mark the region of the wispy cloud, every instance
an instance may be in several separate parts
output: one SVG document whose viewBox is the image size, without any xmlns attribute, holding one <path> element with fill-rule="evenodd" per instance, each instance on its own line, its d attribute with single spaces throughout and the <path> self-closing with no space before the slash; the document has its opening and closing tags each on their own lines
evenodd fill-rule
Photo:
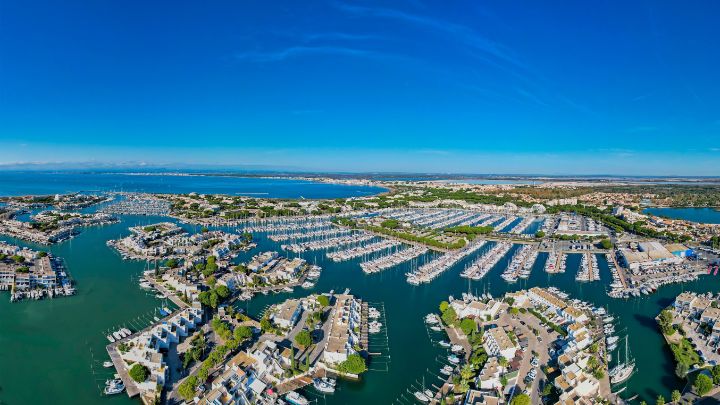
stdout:
<svg viewBox="0 0 720 405">
<path fill-rule="evenodd" d="M 528 100 L 540 106 L 545 107 L 549 107 L 549 105 L 533 93 L 525 89 L 521 88 L 515 88 L 515 91 L 522 96 Z"/>
<path fill-rule="evenodd" d="M 306 41 L 359 41 L 381 39 L 381 37 L 376 35 L 362 34 L 355 34 L 340 32 L 320 32 L 316 33 L 311 33 L 303 35 Z"/>
<path fill-rule="evenodd" d="M 499 59 L 517 66 L 523 66 L 513 51 L 507 47 L 482 35 L 473 29 L 466 26 L 429 17 L 413 14 L 398 10 L 378 7 L 373 8 L 351 5 L 343 3 L 333 3 L 337 8 L 346 12 L 362 16 L 375 17 L 393 19 L 425 28 L 430 28 L 451 36 L 454 40 L 458 40 L 466 44 L 493 56 Z"/>
<path fill-rule="evenodd" d="M 377 57 L 382 55 L 372 51 L 348 47 L 332 46 L 293 46 L 291 47 L 269 51 L 258 51 L 239 53 L 235 54 L 235 58 L 239 60 L 247 60 L 255 62 L 273 62 L 282 61 L 290 58 L 308 55 L 316 55 L 321 54 L 360 57 Z"/>
<path fill-rule="evenodd" d="M 639 95 L 633 98 L 632 101 L 641 101 L 650 97 L 654 95 L 654 92 L 650 92 L 650 93 Z"/>
</svg>

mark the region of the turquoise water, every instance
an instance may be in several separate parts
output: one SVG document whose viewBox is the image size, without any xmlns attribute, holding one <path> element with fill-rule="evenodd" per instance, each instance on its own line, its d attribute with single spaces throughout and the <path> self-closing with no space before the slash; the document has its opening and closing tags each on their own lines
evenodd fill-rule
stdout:
<svg viewBox="0 0 720 405">
<path fill-rule="evenodd" d="M 602 281 L 593 283 L 577 283 L 574 279 L 580 260 L 578 254 L 569 257 L 567 273 L 550 276 L 542 271 L 546 254 L 540 254 L 530 279 L 510 285 L 499 277 L 508 260 L 504 258 L 483 280 L 469 283 L 458 276 L 464 265 L 475 257 L 469 257 L 427 285 L 413 286 L 406 283 L 404 273 L 410 268 L 408 263 L 368 277 L 361 271 L 357 260 L 339 263 L 327 260 L 322 252 L 310 252 L 302 256 L 322 266 L 324 270 L 315 288 L 268 296 L 259 295 L 251 301 L 237 304 L 252 314 L 259 314 L 267 305 L 281 301 L 291 296 L 303 296 L 311 292 L 340 291 L 346 288 L 371 303 L 383 303 L 385 308 L 388 344 L 383 344 L 381 336 L 371 338 L 371 350 L 384 355 L 371 361 L 370 370 L 359 383 L 342 382 L 336 394 L 319 400 L 321 404 L 390 404 L 402 396 L 408 396 L 407 389 L 423 377 L 430 384 L 440 366 L 438 360 L 446 351 L 432 343 L 443 337 L 427 330 L 423 322 L 424 315 L 436 309 L 439 302 L 451 294 L 456 296 L 469 289 L 475 292 L 490 291 L 496 296 L 521 288 L 555 285 L 576 297 L 604 306 L 620 320 L 617 330 L 627 329 L 632 355 L 637 359 L 639 372 L 628 382 L 627 395 L 638 393 L 648 400 L 660 393 L 668 397 L 671 390 L 683 386 L 674 376 L 672 359 L 654 324 L 653 317 L 683 289 L 699 291 L 718 291 L 717 279 L 709 278 L 695 283 L 663 287 L 656 295 L 624 301 L 611 299 L 604 293 L 611 279 L 604 257 L 599 257 Z M 136 323 L 163 303 L 141 291 L 133 278 L 142 271 L 143 263 L 122 261 L 118 255 L 105 246 L 105 240 L 127 234 L 127 226 L 155 222 L 161 218 L 125 217 L 120 224 L 84 230 L 77 238 L 51 248 L 52 252 L 65 258 L 70 273 L 77 282 L 78 295 L 74 297 L 10 304 L 5 293 L 0 293 L 0 358 L 0 401 L 5 404 L 44 403 L 65 404 L 94 404 L 132 402 L 124 396 L 102 398 L 99 389 L 107 374 L 99 365 L 104 359 L 105 331 L 113 326 Z M 260 246 L 248 256 L 265 249 L 278 249 L 275 243 L 257 234 Z M 476 254 L 481 254 L 492 247 L 490 243 Z M 39 382 L 43 384 L 42 395 L 38 395 Z M 310 388 L 306 396 L 317 396 Z"/>
<path fill-rule="evenodd" d="M 577 255 L 569 256 L 567 273 L 555 275 L 543 273 L 545 254 L 540 254 L 530 278 L 510 285 L 499 277 L 516 245 L 483 280 L 469 283 L 458 276 L 465 264 L 475 258 L 468 257 L 429 284 L 414 287 L 406 283 L 404 274 L 411 266 L 406 264 L 369 276 L 361 271 L 357 260 L 335 263 L 326 259 L 323 252 L 303 253 L 303 257 L 323 267 L 322 275 L 314 289 L 265 296 L 259 295 L 251 301 L 237 304 L 252 314 L 259 314 L 269 305 L 293 296 L 303 296 L 313 292 L 340 291 L 348 288 L 365 300 L 385 307 L 387 335 L 371 337 L 371 351 L 383 354 L 370 362 L 370 370 L 360 382 L 341 382 L 337 394 L 319 399 L 318 404 L 388 404 L 409 396 L 408 389 L 425 377 L 428 384 L 439 383 L 435 376 L 446 351 L 433 343 L 444 337 L 426 329 L 422 318 L 451 294 L 457 296 L 468 289 L 474 292 L 490 291 L 496 297 L 506 292 L 533 286 L 556 286 L 576 297 L 604 307 L 619 320 L 617 327 L 620 336 L 629 335 L 631 352 L 637 361 L 638 372 L 627 382 L 626 397 L 636 394 L 651 402 L 659 393 L 668 398 L 671 390 L 682 388 L 684 382 L 674 377 L 674 362 L 652 319 L 682 290 L 719 292 L 718 277 L 706 276 L 697 282 L 662 287 L 657 293 L 648 297 L 618 300 L 607 297 L 606 290 L 611 278 L 604 256 L 600 256 L 601 282 L 578 283 L 574 279 L 581 258 Z M 161 221 L 165 218 L 124 216 L 121 223 L 83 230 L 76 238 L 48 249 L 65 260 L 69 272 L 77 283 L 78 293 L 75 297 L 9 304 L 8 293 L 0 293 L 0 404 L 77 404 L 136 403 L 125 396 L 107 398 L 100 396 L 100 389 L 109 372 L 100 366 L 106 355 L 104 351 L 106 330 L 124 325 L 137 329 L 150 320 L 156 308 L 165 304 L 138 288 L 136 279 L 143 269 L 143 263 L 121 260 L 117 254 L 105 245 L 105 241 L 129 234 L 127 227 Z M 244 254 L 248 257 L 262 250 L 279 250 L 279 245 L 258 234 L 259 248 Z M 304 393 L 310 397 L 318 397 L 310 388 Z M 6 238 L 0 238 L 26 246 L 38 247 Z M 198 232 L 197 226 L 185 226 L 192 232 Z M 477 255 L 493 247 L 490 242 Z M 419 259 L 420 263 L 433 255 L 429 254 Z M 541 225 L 538 221 L 530 227 L 535 229 Z M 700 210 L 711 217 L 715 213 Z"/>
<path fill-rule="evenodd" d="M 685 220 L 702 223 L 707 223 L 720 224 L 720 210 L 713 208 L 667 208 L 651 207 L 643 210 L 643 213 L 652 214 L 658 216 Z"/>
<path fill-rule="evenodd" d="M 333 184 L 307 181 L 271 178 L 214 176 L 184 176 L 160 174 L 144 175 L 135 175 L 122 173 L 37 172 L 0 171 L 0 196 L 35 195 L 47 195 L 77 192 L 90 192 L 113 191 L 163 193 L 181 194 L 193 192 L 209 194 L 222 194 L 252 196 L 262 198 L 307 198 L 316 199 L 358 197 L 382 193 L 385 189 L 377 187 Z"/>
</svg>

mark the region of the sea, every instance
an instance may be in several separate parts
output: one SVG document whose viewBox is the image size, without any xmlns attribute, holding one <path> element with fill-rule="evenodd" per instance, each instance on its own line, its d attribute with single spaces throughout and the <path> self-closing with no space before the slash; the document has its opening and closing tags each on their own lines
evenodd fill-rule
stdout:
<svg viewBox="0 0 720 405">
<path fill-rule="evenodd" d="M 643 209 L 643 213 L 648 214 L 675 219 L 685 220 L 694 222 L 703 223 L 720 224 L 720 209 L 716 208 L 676 208 L 654 207 Z"/>
<path fill-rule="evenodd" d="M 538 286 L 555 286 L 577 298 L 605 307 L 616 319 L 616 330 L 620 337 L 628 336 L 630 356 L 636 360 L 637 372 L 614 392 L 624 388 L 622 396 L 626 398 L 636 395 L 650 403 L 660 394 L 668 398 L 672 389 L 682 389 L 685 382 L 675 377 L 673 358 L 653 318 L 682 291 L 720 291 L 719 277 L 707 276 L 696 282 L 661 287 L 654 295 L 624 300 L 609 298 L 606 293 L 612 280 L 605 256 L 598 256 L 601 280 L 589 283 L 577 282 L 575 276 L 580 264 L 580 255 L 569 255 L 566 274 L 547 275 L 543 269 L 547 254 L 540 253 L 529 279 L 510 284 L 499 277 L 518 246 L 514 247 L 482 280 L 469 282 L 459 276 L 465 265 L 494 245 L 488 242 L 480 251 L 457 264 L 427 285 L 413 286 L 406 282 L 405 272 L 434 257 L 431 252 L 414 261 L 371 275 L 364 275 L 359 265 L 359 259 L 337 263 L 325 258 L 325 251 L 303 253 L 299 256 L 322 267 L 322 274 L 315 287 L 307 290 L 298 288 L 292 293 L 258 295 L 250 301 L 237 303 L 237 307 L 255 315 L 261 314 L 269 305 L 309 294 L 349 289 L 354 294 L 381 310 L 383 329 L 379 335 L 371 335 L 370 351 L 378 354 L 370 359 L 369 370 L 358 382 L 340 381 L 335 394 L 325 396 L 307 387 L 302 394 L 323 404 L 381 404 L 412 403 L 412 394 L 424 381 L 427 386 L 440 385 L 439 370 L 445 364 L 448 352 L 437 344 L 446 337 L 427 328 L 424 322 L 425 314 L 438 311 L 438 304 L 450 295 L 458 297 L 464 292 L 480 293 L 488 292 L 497 298 L 506 292 Z M 145 266 L 144 262 L 123 260 L 105 241 L 129 235 L 128 227 L 169 220 L 163 217 L 123 216 L 120 223 L 83 229 L 74 239 L 49 247 L 32 244 L 5 237 L 0 239 L 37 249 L 48 250 L 63 259 L 78 289 L 77 296 L 11 303 L 7 292 L 0 293 L 0 404 L 103 404 L 140 403 L 123 394 L 111 397 L 102 396 L 103 382 L 113 374 L 101 365 L 108 358 L 105 349 L 107 332 L 125 326 L 135 331 L 149 324 L 160 308 L 171 304 L 139 289 L 138 278 Z M 15 193 L 41 193 L 86 189 L 90 182 L 54 185 L 46 179 L 38 182 L 38 191 L 29 186 L 14 186 Z M 237 258 L 242 261 L 259 252 L 280 249 L 278 244 L 259 233 L 254 235 L 258 247 Z M 197 226 L 182 224 L 190 233 L 200 232 Z M 267 195 L 276 195 L 274 188 L 266 186 Z M 182 192 L 196 188 L 197 184 L 184 186 Z M 612 364 L 625 354 L 615 352 Z M 169 181 L 197 180 L 181 177 Z"/>
<path fill-rule="evenodd" d="M 30 171 L 0 171 L 0 196 L 41 195 L 49 195 L 80 192 L 84 193 L 99 192 L 136 192 L 181 194 L 195 192 L 201 194 L 222 194 L 248 196 L 262 198 L 292 198 L 325 199 L 369 196 L 386 191 L 384 188 L 358 185 L 345 185 L 293 179 L 233 176 L 216 174 L 212 175 L 168 173 L 128 173 L 106 172 Z"/>
</svg>

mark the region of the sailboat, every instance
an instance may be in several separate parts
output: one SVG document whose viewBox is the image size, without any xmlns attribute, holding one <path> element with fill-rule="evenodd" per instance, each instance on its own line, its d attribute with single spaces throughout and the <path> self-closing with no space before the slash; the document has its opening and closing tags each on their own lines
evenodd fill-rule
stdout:
<svg viewBox="0 0 720 405">
<path fill-rule="evenodd" d="M 414 394 L 415 398 L 421 402 L 425 403 L 429 402 L 432 397 L 427 395 L 428 393 L 430 394 L 432 393 L 425 389 L 425 380 L 423 375 L 423 380 L 422 391 L 418 391 L 414 392 Z"/>
<path fill-rule="evenodd" d="M 632 374 L 635 368 L 635 362 L 629 360 L 628 337 L 626 335 L 625 342 L 626 353 L 625 356 L 625 362 L 619 364 L 609 371 L 610 378 L 611 384 L 618 384 L 628 379 Z"/>
</svg>

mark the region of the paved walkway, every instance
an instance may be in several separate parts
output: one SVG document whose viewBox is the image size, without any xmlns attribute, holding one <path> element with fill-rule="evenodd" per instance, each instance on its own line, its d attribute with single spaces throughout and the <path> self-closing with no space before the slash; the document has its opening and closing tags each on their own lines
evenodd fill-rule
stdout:
<svg viewBox="0 0 720 405">
<path fill-rule="evenodd" d="M 152 277 L 149 275 L 145 275 L 145 280 L 149 283 L 156 289 L 163 294 L 169 299 L 176 305 L 181 308 L 186 308 L 190 306 L 183 301 L 173 292 L 165 288 L 161 282 L 157 282 L 154 277 Z"/>
</svg>

